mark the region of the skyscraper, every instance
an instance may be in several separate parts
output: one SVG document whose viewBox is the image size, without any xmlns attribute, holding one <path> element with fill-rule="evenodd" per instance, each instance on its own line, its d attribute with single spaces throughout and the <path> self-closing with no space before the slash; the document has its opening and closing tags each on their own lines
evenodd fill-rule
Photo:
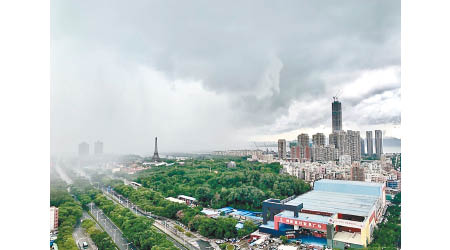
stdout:
<svg viewBox="0 0 450 250">
<path fill-rule="evenodd" d="M 338 101 L 337 97 L 333 97 L 334 100 L 332 104 L 332 132 L 338 131 L 342 130 L 342 111 L 341 102 Z"/>
<path fill-rule="evenodd" d="M 375 143 L 376 155 L 379 159 L 381 156 L 381 154 L 383 154 L 382 137 L 382 131 L 380 130 L 375 130 Z"/>
<path fill-rule="evenodd" d="M 298 145 L 301 146 L 305 147 L 309 146 L 309 135 L 307 134 L 303 133 L 299 135 L 298 136 Z"/>
<path fill-rule="evenodd" d="M 366 131 L 366 135 L 367 149 L 367 153 L 370 158 L 373 154 L 373 138 L 372 131 Z"/>
<path fill-rule="evenodd" d="M 341 155 L 348 154 L 347 134 L 345 131 L 339 130 L 334 132 L 329 136 L 329 145 L 334 145 L 338 152 L 339 157 Z"/>
<path fill-rule="evenodd" d="M 298 145 L 300 149 L 300 159 L 305 159 L 309 160 L 311 159 L 311 155 L 309 145 L 309 135 L 304 133 L 298 135 Z"/>
<path fill-rule="evenodd" d="M 284 139 L 279 139 L 278 142 L 278 155 L 279 159 L 285 159 L 286 157 L 286 140 Z"/>
<path fill-rule="evenodd" d="M 358 131 L 353 131 L 349 130 L 347 131 L 346 142 L 346 148 L 348 149 L 348 153 L 351 157 L 351 160 L 354 161 L 360 161 L 361 159 L 361 143 L 360 132 Z"/>
<path fill-rule="evenodd" d="M 361 138 L 360 140 L 361 146 L 361 154 L 365 154 L 365 144 L 364 139 Z"/>
<path fill-rule="evenodd" d="M 94 153 L 97 155 L 103 154 L 103 142 L 99 141 L 98 141 L 94 143 Z"/>
<path fill-rule="evenodd" d="M 318 146 L 325 146 L 325 135 L 322 133 L 317 133 L 312 136 L 313 145 Z"/>
<path fill-rule="evenodd" d="M 79 156 L 84 156 L 89 155 L 89 144 L 85 142 L 83 142 L 79 144 L 78 149 Z"/>
</svg>

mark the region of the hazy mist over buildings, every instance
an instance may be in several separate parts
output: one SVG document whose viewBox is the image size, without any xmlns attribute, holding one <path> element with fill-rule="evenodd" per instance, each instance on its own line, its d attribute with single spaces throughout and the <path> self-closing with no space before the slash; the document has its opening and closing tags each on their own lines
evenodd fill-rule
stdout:
<svg viewBox="0 0 450 250">
<path fill-rule="evenodd" d="M 279 138 L 294 140 L 299 133 L 331 133 L 331 98 L 340 91 L 339 99 L 342 103 L 343 129 L 360 130 L 363 136 L 366 130 L 383 129 L 383 137 L 401 138 L 400 29 L 400 1 L 228 1 L 219 3 L 210 1 L 132 1 L 73 1 L 51 1 L 51 152 L 76 152 L 79 143 L 86 141 L 92 146 L 96 140 L 104 142 L 104 152 L 152 154 L 156 135 L 160 152 L 188 152 L 252 147 L 251 141 L 275 141 Z"/>
</svg>

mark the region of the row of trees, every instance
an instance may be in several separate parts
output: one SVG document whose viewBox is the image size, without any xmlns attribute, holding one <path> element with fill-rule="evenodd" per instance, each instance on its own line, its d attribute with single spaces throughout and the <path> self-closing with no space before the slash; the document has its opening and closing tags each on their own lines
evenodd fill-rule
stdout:
<svg viewBox="0 0 450 250">
<path fill-rule="evenodd" d="M 58 179 L 51 180 L 50 193 L 50 206 L 55 206 L 59 208 L 58 221 L 58 237 L 56 241 L 60 249 L 75 250 L 79 250 L 72 236 L 73 230 L 76 224 L 82 216 L 82 209 L 80 204 L 76 202 L 68 192 L 66 184 L 62 180 Z"/>
<path fill-rule="evenodd" d="M 82 205 L 85 210 L 89 209 L 88 205 L 93 201 L 122 231 L 124 236 L 137 247 L 141 249 L 176 249 L 172 242 L 168 241 L 165 237 L 165 235 L 158 232 L 152 227 L 152 221 L 147 218 L 137 216 L 128 209 L 116 204 L 102 195 L 100 191 L 94 188 L 87 179 L 79 177 L 80 178 L 74 178 L 74 182 L 71 186 L 71 192 L 75 195 Z M 107 239 L 105 242 L 107 234 L 102 234 L 101 231 L 95 231 L 95 226 L 89 233 L 94 233 L 91 237 L 94 241 L 98 240 L 102 242 L 100 245 L 110 246 Z M 90 222 L 85 222 L 85 228 L 91 228 L 93 224 Z M 123 182 L 111 182 L 105 179 L 108 183 L 116 185 Z"/>
<path fill-rule="evenodd" d="M 117 184 L 113 186 L 115 191 L 131 200 L 135 204 L 145 211 L 151 212 L 157 215 L 169 218 L 175 219 L 178 211 L 188 208 L 188 206 L 184 204 L 180 204 L 168 201 L 164 197 L 161 193 L 145 188 L 141 188 L 137 190 L 129 186 L 121 184 Z"/>
<path fill-rule="evenodd" d="M 205 237 L 216 238 L 227 238 L 242 237 L 256 230 L 257 227 L 250 221 L 245 223 L 243 229 L 237 230 L 236 228 L 237 220 L 233 218 L 225 217 L 214 219 L 206 217 L 201 211 L 203 209 L 201 206 L 193 208 L 189 207 L 184 204 L 180 204 L 168 201 L 163 197 L 161 193 L 145 188 L 133 189 L 135 188 L 121 184 L 114 186 L 114 190 L 118 193 L 126 197 L 131 201 L 142 209 L 153 213 L 154 214 L 177 220 L 181 222 L 192 230 L 198 232 Z"/>
<path fill-rule="evenodd" d="M 87 219 L 83 221 L 81 225 L 83 229 L 87 232 L 90 237 L 94 242 L 98 249 L 103 250 L 115 250 L 116 248 L 111 238 L 107 233 L 96 228 L 95 223 L 93 220 Z"/>
<path fill-rule="evenodd" d="M 201 205 L 207 207 L 219 208 L 225 206 L 231 206 L 244 209 L 253 210 L 261 208 L 261 202 L 265 199 L 271 197 L 282 199 L 294 195 L 298 195 L 310 190 L 310 186 L 306 183 L 292 176 L 278 174 L 281 168 L 279 163 L 266 164 L 255 162 L 250 162 L 237 158 L 235 168 L 228 168 L 226 164 L 230 159 L 200 160 L 194 160 L 186 161 L 184 167 L 176 164 L 171 167 L 153 167 L 152 169 L 144 171 L 137 177 L 136 181 L 143 184 L 144 186 L 160 192 L 165 196 L 176 196 L 180 194 L 188 195 L 197 198 Z"/>
<path fill-rule="evenodd" d="M 95 204 L 120 228 L 123 233 L 123 235 L 137 247 L 144 250 L 148 249 L 168 249 L 173 250 L 178 249 L 168 240 L 167 240 L 165 235 L 156 231 L 156 229 L 152 228 L 152 221 L 144 217 L 138 217 L 129 210 L 118 205 L 101 194 L 97 194 L 94 200 Z"/>
<path fill-rule="evenodd" d="M 370 245 L 369 244 L 369 249 L 375 249 L 379 248 L 386 249 L 397 249 L 401 244 L 401 192 L 394 197 L 393 202 L 392 200 L 393 205 L 389 207 L 386 212 L 387 216 L 386 217 L 387 221 L 379 225 L 375 230 L 373 235 L 374 239 Z"/>
</svg>

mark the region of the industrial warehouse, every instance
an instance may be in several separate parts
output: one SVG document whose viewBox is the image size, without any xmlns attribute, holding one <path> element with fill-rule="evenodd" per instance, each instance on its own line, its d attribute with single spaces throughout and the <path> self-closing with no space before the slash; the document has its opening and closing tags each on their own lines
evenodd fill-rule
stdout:
<svg viewBox="0 0 450 250">
<path fill-rule="evenodd" d="M 385 188 L 383 184 L 366 182 L 323 179 L 315 182 L 313 190 L 296 197 L 291 197 L 284 200 L 270 199 L 263 201 L 263 224 L 259 227 L 259 231 L 274 236 L 286 236 L 290 239 L 296 239 L 303 243 L 341 249 L 350 248 L 364 248 L 372 241 L 372 234 L 375 226 L 380 220 L 385 207 Z"/>
</svg>

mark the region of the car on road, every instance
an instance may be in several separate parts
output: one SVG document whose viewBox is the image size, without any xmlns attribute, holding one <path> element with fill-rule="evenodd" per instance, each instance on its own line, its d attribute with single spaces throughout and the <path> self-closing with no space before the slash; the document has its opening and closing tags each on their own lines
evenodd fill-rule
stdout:
<svg viewBox="0 0 450 250">
<path fill-rule="evenodd" d="M 83 249 L 87 249 L 88 247 L 88 243 L 87 242 L 83 242 L 82 247 L 83 245 Z"/>
</svg>

